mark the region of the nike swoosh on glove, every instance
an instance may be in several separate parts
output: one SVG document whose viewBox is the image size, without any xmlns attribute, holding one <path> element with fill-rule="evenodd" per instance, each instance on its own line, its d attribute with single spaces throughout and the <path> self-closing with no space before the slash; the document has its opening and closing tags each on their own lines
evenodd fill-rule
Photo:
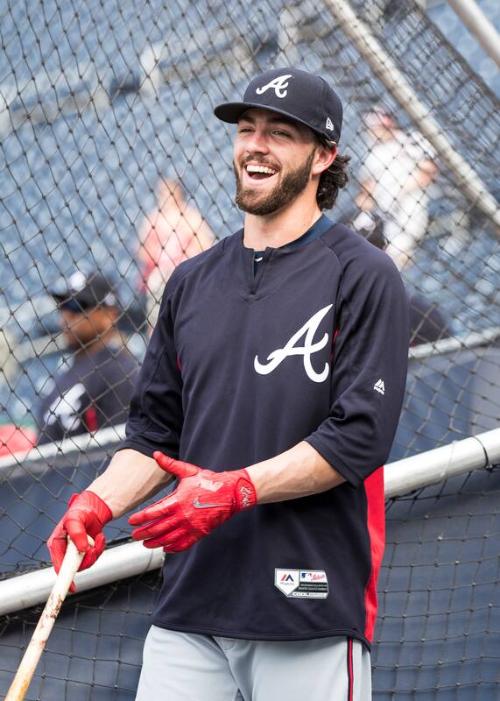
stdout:
<svg viewBox="0 0 500 701">
<path fill-rule="evenodd" d="M 179 479 L 179 483 L 176 489 L 166 497 L 129 517 L 129 524 L 138 527 L 133 530 L 132 537 L 137 540 L 143 540 L 145 547 L 152 548 L 162 546 L 166 552 L 173 553 L 182 551 L 190 547 L 236 513 L 253 506 L 257 503 L 256 490 L 246 470 L 242 469 L 217 473 L 191 464 L 176 460 L 156 451 L 153 456 L 161 468 Z"/>
</svg>

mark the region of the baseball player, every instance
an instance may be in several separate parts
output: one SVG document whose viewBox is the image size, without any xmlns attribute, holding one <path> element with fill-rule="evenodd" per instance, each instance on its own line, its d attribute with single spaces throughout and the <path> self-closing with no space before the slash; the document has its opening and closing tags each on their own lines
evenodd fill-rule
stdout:
<svg viewBox="0 0 500 701">
<path fill-rule="evenodd" d="M 174 479 L 175 489 L 130 517 L 134 536 L 148 547 L 163 547 L 168 554 L 161 589 L 146 642 L 137 700 L 187 701 L 301 701 L 310 694 L 323 701 L 365 701 L 371 698 L 370 650 L 376 614 L 376 583 L 384 546 L 383 464 L 391 447 L 402 403 L 408 353 L 408 309 L 400 275 L 387 255 L 321 212 L 333 205 L 339 188 L 346 184 L 346 158 L 337 153 L 342 121 L 341 100 L 323 78 L 295 68 L 269 70 L 250 81 L 242 101 L 219 105 L 214 112 L 219 119 L 236 125 L 234 160 L 237 205 L 245 212 L 243 229 L 177 267 L 166 286 L 159 315 L 131 405 L 126 439 L 105 472 L 73 500 L 48 542 L 56 570 L 61 564 L 68 534 L 85 556 L 81 568 L 89 567 L 104 550 L 104 524 L 135 507 Z"/>
<path fill-rule="evenodd" d="M 82 434 L 122 423 L 126 420 L 131 395 L 139 369 L 137 361 L 124 345 L 117 327 L 120 310 L 120 302 L 111 282 L 97 271 L 86 274 L 78 270 L 66 281 L 60 281 L 50 292 L 58 305 L 61 329 L 70 352 L 43 393 L 36 411 L 39 430 L 38 445 Z"/>
</svg>

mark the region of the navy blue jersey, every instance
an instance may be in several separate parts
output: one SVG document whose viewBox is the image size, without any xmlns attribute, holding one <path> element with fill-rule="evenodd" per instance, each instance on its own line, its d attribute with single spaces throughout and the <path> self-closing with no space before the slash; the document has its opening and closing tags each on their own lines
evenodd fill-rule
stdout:
<svg viewBox="0 0 500 701">
<path fill-rule="evenodd" d="M 376 611 L 375 584 L 383 549 L 384 507 L 382 466 L 390 451 L 399 416 L 405 383 L 409 337 L 407 298 L 398 272 L 388 256 L 342 225 L 336 225 L 304 245 L 266 249 L 254 275 L 254 251 L 244 247 L 241 231 L 178 267 L 168 283 L 131 406 L 124 446 L 150 456 L 157 448 L 172 456 L 217 471 L 241 468 L 272 457 L 306 439 L 346 480 L 345 484 L 318 495 L 259 506 L 236 515 L 190 549 L 166 559 L 164 581 L 154 616 L 154 624 L 174 630 L 260 640 L 294 640 L 346 634 L 370 644 Z"/>
<path fill-rule="evenodd" d="M 54 441 L 123 423 L 127 418 L 130 399 L 138 373 L 139 365 L 129 351 L 121 345 L 108 344 L 96 352 L 74 354 L 66 365 L 67 370 L 61 370 L 53 380 L 49 389 L 42 399 L 38 408 L 37 419 L 39 430 L 38 444 Z"/>
</svg>

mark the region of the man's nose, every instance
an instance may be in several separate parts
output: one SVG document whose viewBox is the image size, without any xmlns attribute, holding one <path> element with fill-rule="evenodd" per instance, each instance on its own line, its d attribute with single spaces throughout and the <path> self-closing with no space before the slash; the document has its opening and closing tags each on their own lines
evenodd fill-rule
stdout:
<svg viewBox="0 0 500 701">
<path fill-rule="evenodd" d="M 256 129 L 257 130 L 253 131 L 246 143 L 246 150 L 250 153 L 256 152 L 261 153 L 267 153 L 269 150 L 269 141 L 268 136 L 265 131 Z"/>
</svg>

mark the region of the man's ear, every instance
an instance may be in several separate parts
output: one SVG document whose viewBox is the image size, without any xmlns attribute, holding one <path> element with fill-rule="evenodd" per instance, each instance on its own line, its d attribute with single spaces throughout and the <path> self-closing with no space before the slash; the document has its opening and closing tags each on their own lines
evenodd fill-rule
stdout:
<svg viewBox="0 0 500 701">
<path fill-rule="evenodd" d="M 320 175 L 330 167 L 336 158 L 338 152 L 338 148 L 336 144 L 332 146 L 328 146 L 321 144 L 319 144 L 316 149 L 316 153 L 311 172 L 314 175 Z"/>
</svg>

